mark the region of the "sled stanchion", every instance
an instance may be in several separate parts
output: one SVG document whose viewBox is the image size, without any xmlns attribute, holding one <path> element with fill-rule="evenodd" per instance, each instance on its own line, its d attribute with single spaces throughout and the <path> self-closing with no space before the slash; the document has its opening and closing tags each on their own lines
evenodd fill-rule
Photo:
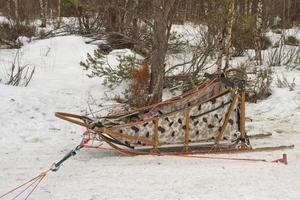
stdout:
<svg viewBox="0 0 300 200">
<path fill-rule="evenodd" d="M 244 139 L 246 138 L 246 133 L 245 124 L 246 126 L 245 121 L 246 121 L 245 119 L 246 115 L 245 110 L 245 93 L 243 90 L 240 94 L 241 98 L 241 125 L 240 129 L 241 128 L 240 132 L 241 134 L 241 138 Z"/>
<path fill-rule="evenodd" d="M 159 125 L 160 121 L 159 123 L 159 118 L 155 118 L 154 121 L 153 134 L 152 138 L 153 146 L 152 144 L 153 148 L 150 152 L 155 154 L 159 154 L 158 145 L 159 147 L 159 137 L 158 133 L 159 135 L 158 130 Z"/>
<path fill-rule="evenodd" d="M 186 125 L 185 123 L 186 128 L 185 129 L 185 142 L 183 151 L 187 152 L 190 151 L 189 145 L 190 139 L 190 110 L 192 109 L 187 109 L 185 112 L 185 116 L 186 120 L 185 121 Z"/>
<path fill-rule="evenodd" d="M 227 112 L 225 116 L 225 119 L 221 128 L 220 132 L 215 141 L 215 145 L 219 145 L 220 141 L 223 136 L 228 123 L 230 117 L 236 103 L 238 99 L 238 94 L 236 93 L 235 92 L 234 97 L 231 104 L 230 103 L 230 107 L 229 107 Z"/>
</svg>

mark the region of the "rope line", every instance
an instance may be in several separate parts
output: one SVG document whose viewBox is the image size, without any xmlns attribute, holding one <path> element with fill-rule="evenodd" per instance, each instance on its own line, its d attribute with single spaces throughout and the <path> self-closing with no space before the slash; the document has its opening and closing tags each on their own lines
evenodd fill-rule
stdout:
<svg viewBox="0 0 300 200">
<path fill-rule="evenodd" d="M 26 197 L 25 200 L 27 200 L 30 196 L 37 188 L 38 186 L 41 182 L 47 175 L 47 173 L 45 173 L 40 179 L 36 185 L 35 186 Z"/>
<path fill-rule="evenodd" d="M 33 178 L 18 186 L 14 188 L 0 196 L 0 199 L 10 194 L 23 187 L 25 187 L 24 189 L 11 199 L 14 200 L 24 193 L 27 190 L 32 186 L 35 184 L 36 184 L 33 189 L 29 192 L 25 198 L 25 200 L 27 200 L 30 196 L 36 189 L 40 183 L 47 175 L 50 170 L 48 170 L 48 171 L 40 173 L 39 175 Z M 26 187 L 24 186 L 29 185 Z"/>
<path fill-rule="evenodd" d="M 271 162 L 264 159 L 260 159 L 244 158 L 235 158 L 219 157 L 208 156 L 192 155 L 184 155 L 168 154 L 163 155 L 166 156 L 175 156 L 180 157 L 197 158 L 207 159 L 218 160 L 225 160 L 240 161 L 244 161 L 261 162 Z"/>
<path fill-rule="evenodd" d="M 39 180 L 40 179 L 37 179 L 28 186 L 24 189 L 18 194 L 14 197 L 11 199 L 14 200 L 22 194 L 29 188 Z"/>
<path fill-rule="evenodd" d="M 41 175 L 42 174 L 39 175 L 24 183 L 12 189 L 4 194 L 0 196 L 0 198 L 2 198 L 13 192 L 22 187 L 35 180 L 36 179 L 38 179 Z"/>
</svg>

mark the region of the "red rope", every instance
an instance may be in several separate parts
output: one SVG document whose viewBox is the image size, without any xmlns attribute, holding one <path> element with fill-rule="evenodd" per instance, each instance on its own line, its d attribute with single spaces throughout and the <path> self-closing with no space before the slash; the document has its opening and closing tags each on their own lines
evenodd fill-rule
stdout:
<svg viewBox="0 0 300 200">
<path fill-rule="evenodd" d="M 265 159 L 246 158 L 236 158 L 218 157 L 206 156 L 194 155 L 176 154 L 164 154 L 150 153 L 150 155 L 154 155 L 171 156 L 185 157 L 194 158 L 210 159 L 215 160 L 224 160 L 241 161 L 258 162 L 278 163 L 282 163 L 287 165 L 288 163 L 287 158 L 287 154 L 283 154 L 283 157 L 279 159 L 277 159 L 273 161 L 269 161 Z"/>
<path fill-rule="evenodd" d="M 46 176 L 48 174 L 49 170 L 45 172 L 43 172 L 37 176 L 22 184 L 14 188 L 0 196 L 0 199 L 17 190 L 32 182 L 33 182 L 30 186 L 36 182 L 38 181 L 38 182 L 35 186 L 26 197 L 25 200 L 27 200 L 32 193 L 33 193 L 40 183 Z M 23 192 L 29 188 L 28 186 L 26 189 L 21 192 L 16 196 L 18 196 L 23 193 Z"/>
<path fill-rule="evenodd" d="M 241 161 L 245 161 L 262 162 L 268 162 L 268 161 L 264 159 L 260 159 L 244 158 L 235 158 L 219 157 L 206 156 L 190 155 L 184 155 L 180 154 L 182 155 L 170 154 L 165 154 L 163 155 L 170 156 L 186 157 L 193 158 L 201 158 L 205 159 L 222 160 L 226 160 Z"/>
<path fill-rule="evenodd" d="M 157 108 L 161 105 L 168 104 L 176 103 L 182 101 L 182 99 L 180 98 L 178 99 L 173 99 L 162 101 L 156 104 L 152 105 L 152 109 L 151 107 L 147 113 L 145 113 L 145 116 L 149 115 L 151 113 Z M 198 85 L 199 90 L 194 92 L 195 93 L 188 94 L 188 96 L 185 96 L 185 94 L 181 95 L 186 97 L 182 98 L 185 99 L 189 99 L 193 97 L 194 95 L 199 93 L 204 90 L 205 90 L 210 86 L 216 81 L 216 79 L 212 79 L 214 80 L 210 80 L 207 84 L 205 83 L 207 82 L 202 83 L 199 87 Z M 199 88 L 203 86 L 201 85 L 205 85 L 205 84 L 207 85 L 205 87 L 201 88 Z"/>
<path fill-rule="evenodd" d="M 43 175 L 42 176 L 38 182 L 35 186 L 29 193 L 26 197 L 25 200 L 27 200 L 30 196 L 37 188 L 38 186 L 41 182 L 47 175 L 48 171 L 43 173 L 45 174 Z"/>
<path fill-rule="evenodd" d="M 30 184 L 24 189 L 11 199 L 12 200 L 14 200 L 21 195 L 33 185 L 40 179 L 37 179 Z"/>
</svg>

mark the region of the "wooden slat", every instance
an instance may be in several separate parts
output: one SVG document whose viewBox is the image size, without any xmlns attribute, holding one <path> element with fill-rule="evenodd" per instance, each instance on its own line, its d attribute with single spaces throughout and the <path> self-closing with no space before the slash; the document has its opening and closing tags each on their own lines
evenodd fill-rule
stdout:
<svg viewBox="0 0 300 200">
<path fill-rule="evenodd" d="M 244 139 L 246 135 L 245 128 L 245 114 L 246 116 L 245 111 L 245 92 L 241 92 L 240 96 L 241 94 L 241 128 L 240 132 L 241 134 L 241 138 L 243 138 Z"/>
<path fill-rule="evenodd" d="M 191 109 L 187 109 L 189 110 L 186 110 L 185 119 L 186 117 L 185 123 L 186 127 L 185 132 L 185 140 L 184 151 L 189 151 L 189 147 L 190 133 L 190 113 Z"/>
<path fill-rule="evenodd" d="M 154 145 L 153 141 L 146 138 L 142 136 L 135 136 L 124 133 L 120 133 L 117 131 L 111 129 L 103 128 L 97 128 L 96 131 L 99 134 L 105 133 L 110 134 L 110 135 L 119 137 L 124 138 L 128 140 L 135 141 L 139 141 L 144 144 L 149 145 Z"/>
<path fill-rule="evenodd" d="M 238 94 L 235 94 L 231 104 L 230 105 L 226 114 L 224 122 L 221 128 L 221 130 L 215 141 L 215 144 L 218 145 L 221 139 L 224 135 L 225 130 L 228 124 L 229 119 L 236 103 L 238 98 Z"/>
<path fill-rule="evenodd" d="M 55 115 L 55 116 L 59 118 L 70 122 L 76 124 L 87 128 L 91 128 L 91 125 L 87 124 L 82 120 L 81 119 L 80 120 L 81 116 L 73 114 L 60 112 L 56 112 Z"/>
<path fill-rule="evenodd" d="M 154 149 L 158 149 L 157 148 L 159 145 L 159 139 L 158 130 L 159 124 L 159 120 L 157 117 L 154 121 L 154 125 L 153 132 L 154 132 L 153 137 L 153 142 L 154 146 L 153 144 Z"/>
</svg>

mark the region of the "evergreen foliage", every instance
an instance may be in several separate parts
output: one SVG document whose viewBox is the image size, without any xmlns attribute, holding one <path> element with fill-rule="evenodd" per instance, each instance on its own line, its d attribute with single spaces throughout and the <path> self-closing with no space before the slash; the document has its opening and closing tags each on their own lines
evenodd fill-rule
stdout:
<svg viewBox="0 0 300 200">
<path fill-rule="evenodd" d="M 115 67 L 110 66 L 110 65 L 106 59 L 106 54 L 102 50 L 98 49 L 94 51 L 93 55 L 89 54 L 87 54 L 87 59 L 79 64 L 86 70 L 90 72 L 87 76 L 91 78 L 94 77 L 101 77 L 105 78 L 103 84 L 109 88 L 113 88 L 117 86 L 123 81 L 129 80 L 131 76 L 131 71 L 134 69 L 138 68 L 141 64 L 142 61 L 135 56 L 137 55 L 118 56 L 118 60 L 119 64 Z"/>
</svg>

